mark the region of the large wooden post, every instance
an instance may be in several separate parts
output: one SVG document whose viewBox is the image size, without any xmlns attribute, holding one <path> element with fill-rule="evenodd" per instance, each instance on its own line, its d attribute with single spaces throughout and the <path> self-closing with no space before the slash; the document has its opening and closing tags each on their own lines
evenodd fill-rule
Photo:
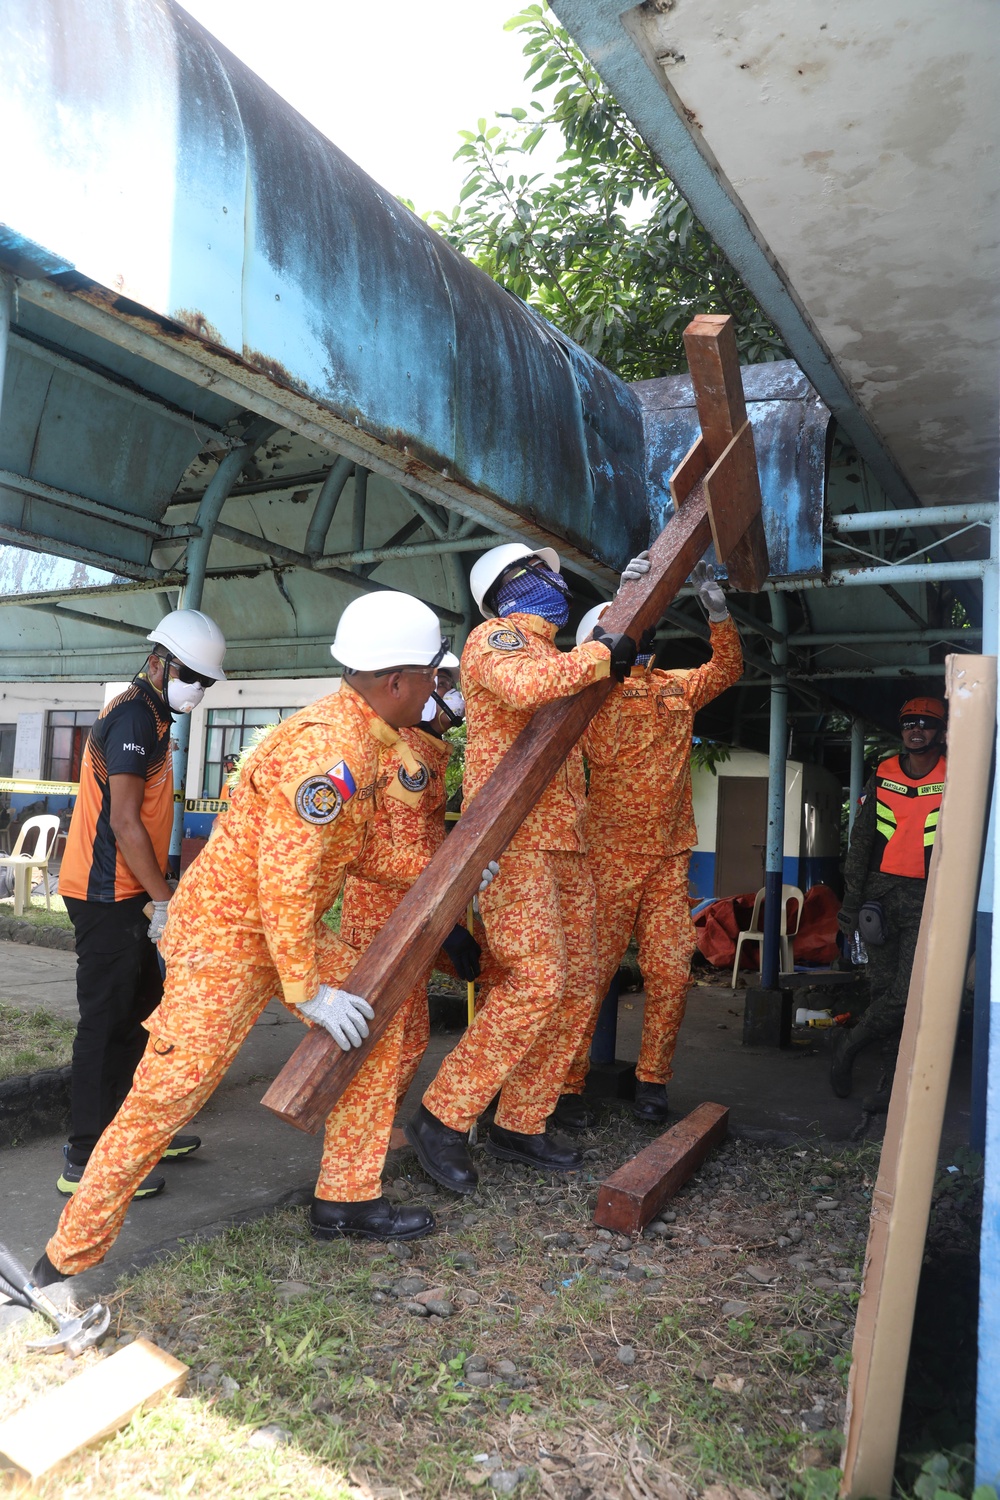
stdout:
<svg viewBox="0 0 1000 1500">
<path fill-rule="evenodd" d="M 316 1131 L 438 950 L 476 889 L 486 862 L 498 858 L 615 684 L 609 678 L 539 710 L 464 812 L 458 824 L 344 982 L 347 989 L 366 998 L 376 1012 L 363 1047 L 343 1052 L 323 1029 L 311 1029 L 264 1096 L 264 1105 L 301 1130 Z M 655 624 L 714 540 L 720 560 L 729 562 L 731 580 L 742 590 L 758 590 L 768 571 L 760 509 L 761 499 L 752 435 L 747 418 L 731 318 L 697 316 L 684 334 L 702 431 L 670 482 L 677 510 L 650 550 L 651 572 L 622 588 L 601 620 L 604 628 L 638 637 Z"/>
</svg>

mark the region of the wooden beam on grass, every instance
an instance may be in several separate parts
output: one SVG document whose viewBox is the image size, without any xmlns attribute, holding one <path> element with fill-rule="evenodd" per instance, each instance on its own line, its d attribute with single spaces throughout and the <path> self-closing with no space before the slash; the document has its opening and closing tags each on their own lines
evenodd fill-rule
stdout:
<svg viewBox="0 0 1000 1500">
<path fill-rule="evenodd" d="M 538 710 L 465 811 L 452 833 L 390 917 L 343 985 L 368 1000 L 376 1012 L 363 1046 L 344 1053 L 322 1028 L 311 1029 L 262 1099 L 265 1106 L 300 1130 L 317 1131 L 477 890 L 484 865 L 498 858 L 613 688 L 613 680 L 606 679 Z M 760 515 L 761 499 L 756 466 L 745 463 L 746 412 L 732 319 L 701 315 L 684 331 L 703 434 L 684 462 L 683 493 L 677 492 L 677 511 L 650 548 L 651 572 L 621 589 L 600 621 L 607 631 L 628 633 L 637 642 L 643 631 L 655 625 L 711 544 L 714 529 L 727 545 L 726 517 L 731 511 L 736 520 L 730 529 L 740 546 Z M 750 547 L 750 561 L 743 563 L 739 587 L 758 588 L 766 575 L 766 549 Z M 739 462 L 727 457 L 736 439 L 742 443 Z"/>
<path fill-rule="evenodd" d="M 0 1424 L 0 1462 L 35 1481 L 78 1450 L 125 1426 L 140 1408 L 146 1408 L 181 1388 L 189 1373 L 188 1366 L 142 1337 L 58 1386 L 46 1392 Z"/>
<path fill-rule="evenodd" d="M 725 1139 L 728 1131 L 728 1107 L 707 1102 L 700 1105 L 615 1172 L 601 1186 L 593 1220 L 597 1226 L 629 1235 L 639 1234 L 703 1162 L 711 1150 Z"/>
</svg>

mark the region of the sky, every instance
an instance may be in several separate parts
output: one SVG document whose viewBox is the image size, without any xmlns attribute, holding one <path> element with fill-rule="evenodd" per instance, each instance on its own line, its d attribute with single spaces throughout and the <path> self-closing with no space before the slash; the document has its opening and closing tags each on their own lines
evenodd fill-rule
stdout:
<svg viewBox="0 0 1000 1500">
<path fill-rule="evenodd" d="M 457 202 L 464 172 L 462 163 L 453 161 L 461 129 L 477 129 L 477 119 L 530 102 L 530 84 L 522 82 L 527 65 L 519 33 L 504 32 L 504 23 L 522 7 L 517 0 L 382 0 L 378 5 L 343 0 L 181 0 L 194 17 L 385 188 L 412 201 L 419 212 L 452 208 Z"/>
</svg>

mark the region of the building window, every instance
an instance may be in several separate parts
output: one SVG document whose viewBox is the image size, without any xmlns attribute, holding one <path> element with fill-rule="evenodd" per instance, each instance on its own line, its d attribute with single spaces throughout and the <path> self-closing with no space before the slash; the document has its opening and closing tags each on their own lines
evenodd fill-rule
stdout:
<svg viewBox="0 0 1000 1500">
<path fill-rule="evenodd" d="M 43 777 L 48 780 L 63 782 L 78 782 L 82 758 L 90 728 L 100 715 L 98 710 L 64 710 L 49 712 L 47 716 Z"/>
<path fill-rule="evenodd" d="M 239 753 L 261 727 L 275 724 L 297 711 L 295 707 L 248 709 L 237 708 L 209 709 L 207 716 L 207 732 L 202 797 L 217 798 L 220 794 L 223 783 Z"/>
<path fill-rule="evenodd" d="M 0 778 L 9 778 L 13 777 L 14 750 L 17 728 L 16 724 L 0 724 Z"/>
</svg>

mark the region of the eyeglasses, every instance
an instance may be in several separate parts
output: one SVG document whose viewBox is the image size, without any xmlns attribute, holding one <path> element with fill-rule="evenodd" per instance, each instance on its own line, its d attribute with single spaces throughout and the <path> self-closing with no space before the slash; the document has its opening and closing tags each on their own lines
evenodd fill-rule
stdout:
<svg viewBox="0 0 1000 1500">
<path fill-rule="evenodd" d="M 941 729 L 941 721 L 935 718 L 925 717 L 917 716 L 919 717 L 908 717 L 900 721 L 902 730 L 908 730 L 916 728 L 931 729 Z"/>
<path fill-rule="evenodd" d="M 179 662 L 175 660 L 174 665 L 177 669 L 176 674 L 177 679 L 188 685 L 200 684 L 206 690 L 214 685 L 215 679 L 201 675 Z"/>
</svg>

